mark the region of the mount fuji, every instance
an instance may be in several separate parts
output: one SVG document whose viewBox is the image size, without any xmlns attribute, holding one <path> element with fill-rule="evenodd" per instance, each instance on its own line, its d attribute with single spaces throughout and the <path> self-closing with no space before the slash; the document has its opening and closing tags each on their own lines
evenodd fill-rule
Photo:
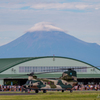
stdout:
<svg viewBox="0 0 100 100">
<path fill-rule="evenodd" d="M 31 57 L 48 56 L 53 56 L 53 53 L 55 56 L 59 56 L 68 57 L 80 60 L 86 62 L 95 66 L 100 66 L 100 45 L 99 45 L 95 43 L 88 43 L 76 38 L 75 37 L 70 35 L 66 33 L 61 29 L 52 25 L 51 23 L 43 23 L 43 22 L 35 25 L 30 29 L 23 35 L 15 40 L 5 45 L 1 46 L 0 47 L 0 58 L 8 58 L 25 57 Z"/>
</svg>

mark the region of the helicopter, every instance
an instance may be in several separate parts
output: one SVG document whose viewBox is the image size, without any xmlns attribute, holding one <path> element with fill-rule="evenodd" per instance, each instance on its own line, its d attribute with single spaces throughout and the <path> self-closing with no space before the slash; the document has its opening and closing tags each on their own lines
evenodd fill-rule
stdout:
<svg viewBox="0 0 100 100">
<path fill-rule="evenodd" d="M 56 79 L 39 78 L 38 79 L 34 72 L 29 73 L 31 74 L 26 74 L 28 75 L 28 79 L 26 83 L 22 86 L 22 93 L 23 91 L 27 92 L 31 90 L 34 90 L 36 94 L 37 93 L 40 91 L 43 91 L 43 93 L 46 93 L 47 90 L 51 90 L 55 91 L 54 90 L 58 91 L 62 91 L 63 92 L 67 90 L 69 90 L 71 92 L 73 91 L 73 87 L 78 84 L 77 78 L 77 74 L 75 70 L 73 69 L 71 69 L 67 68 L 69 69 L 64 68 L 62 69 L 58 69 L 61 70 L 66 70 L 68 71 L 64 71 L 62 74 L 62 76 Z M 44 74 L 42 73 L 36 73 L 39 74 Z M 43 73 L 47 73 L 49 72 L 45 72 Z M 59 72 L 57 71 L 56 71 L 54 72 Z M 50 71 L 49 73 L 51 73 Z"/>
</svg>

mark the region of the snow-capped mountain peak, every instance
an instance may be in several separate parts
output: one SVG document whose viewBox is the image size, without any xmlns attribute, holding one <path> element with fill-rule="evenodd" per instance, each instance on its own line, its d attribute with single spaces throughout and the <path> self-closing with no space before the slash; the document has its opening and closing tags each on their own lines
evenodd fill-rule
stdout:
<svg viewBox="0 0 100 100">
<path fill-rule="evenodd" d="M 28 30 L 28 32 L 41 31 L 65 31 L 63 30 L 62 29 L 55 26 L 51 23 L 49 22 L 41 22 L 36 24 L 34 26 Z"/>
</svg>

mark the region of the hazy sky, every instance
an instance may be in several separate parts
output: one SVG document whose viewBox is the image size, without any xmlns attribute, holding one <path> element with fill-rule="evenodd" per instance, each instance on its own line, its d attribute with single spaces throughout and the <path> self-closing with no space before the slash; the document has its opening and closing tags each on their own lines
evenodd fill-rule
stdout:
<svg viewBox="0 0 100 100">
<path fill-rule="evenodd" d="M 41 22 L 48 22 L 52 23 L 57 27 L 62 28 L 60 29 L 65 30 L 65 32 L 78 38 L 84 41 L 92 43 L 96 43 L 100 45 L 100 0 L 0 0 L 0 45 L 3 45 L 21 36 L 22 35 L 35 24 Z"/>
</svg>

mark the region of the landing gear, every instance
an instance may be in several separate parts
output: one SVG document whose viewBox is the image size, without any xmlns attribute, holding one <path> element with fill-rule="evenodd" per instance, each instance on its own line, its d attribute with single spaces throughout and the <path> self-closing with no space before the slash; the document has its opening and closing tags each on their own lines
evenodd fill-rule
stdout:
<svg viewBox="0 0 100 100">
<path fill-rule="evenodd" d="M 64 92 L 64 90 L 61 91 Z"/>
<path fill-rule="evenodd" d="M 46 90 L 43 90 L 43 93 L 46 93 Z"/>
<path fill-rule="evenodd" d="M 25 93 L 29 90 L 25 89 Z"/>
<path fill-rule="evenodd" d="M 21 88 L 21 92 L 25 91 L 23 90 L 25 89 Z"/>
<path fill-rule="evenodd" d="M 74 90 L 70 89 L 70 93 L 74 92 L 72 91 Z"/>
<path fill-rule="evenodd" d="M 35 93 L 38 93 L 39 91 L 40 90 L 35 90 Z"/>
</svg>

